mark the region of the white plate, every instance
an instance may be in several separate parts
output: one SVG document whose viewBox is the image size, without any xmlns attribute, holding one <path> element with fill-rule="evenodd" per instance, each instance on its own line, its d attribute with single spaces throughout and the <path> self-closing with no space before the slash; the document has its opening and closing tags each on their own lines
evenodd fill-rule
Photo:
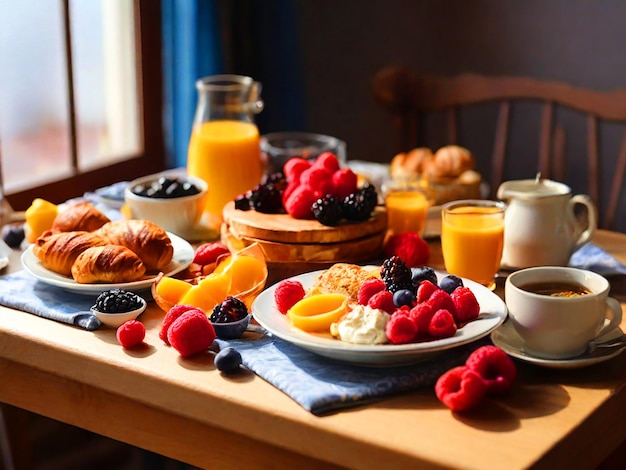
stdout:
<svg viewBox="0 0 626 470">
<path fill-rule="evenodd" d="M 523 361 L 545 367 L 556 369 L 573 369 L 585 367 L 610 360 L 621 353 L 624 349 L 605 349 L 599 348 L 591 355 L 585 353 L 574 358 L 557 360 L 540 358 L 529 354 L 523 350 L 523 341 L 510 322 L 505 322 L 502 326 L 497 329 L 491 334 L 491 338 L 494 344 L 511 356 Z M 618 328 L 602 337 L 607 339 L 614 334 L 620 334 L 621 330 Z"/>
<path fill-rule="evenodd" d="M 32 251 L 33 246 L 31 245 L 22 253 L 21 261 L 24 268 L 39 280 L 47 284 L 63 288 L 69 291 L 87 295 L 98 294 L 103 291 L 114 288 L 118 288 L 134 292 L 140 291 L 150 288 L 156 277 L 156 275 L 137 281 L 122 283 L 116 283 L 80 284 L 68 277 L 53 272 L 44 267 Z M 171 276 L 181 271 L 189 266 L 193 259 L 195 253 L 193 248 L 188 242 L 176 235 L 168 232 L 170 238 L 174 249 L 173 258 L 169 265 L 163 271 L 166 276 Z"/>
<path fill-rule="evenodd" d="M 496 295 L 481 285 L 470 280 L 463 279 L 464 285 L 470 288 L 476 296 L 480 306 L 480 314 L 478 319 L 469 323 L 457 331 L 453 337 L 433 341 L 396 345 L 389 344 L 381 345 L 361 345 L 344 342 L 334 338 L 329 334 L 311 334 L 293 327 L 285 315 L 280 313 L 274 302 L 274 293 L 277 283 L 263 291 L 254 301 L 251 310 L 256 321 L 273 335 L 309 351 L 335 360 L 369 366 L 384 366 L 409 364 L 427 360 L 437 353 L 475 341 L 487 335 L 505 321 L 507 314 L 505 303 Z M 290 279 L 300 281 L 306 290 L 322 271 L 316 271 L 296 276 Z M 440 278 L 445 274 L 437 273 Z"/>
</svg>

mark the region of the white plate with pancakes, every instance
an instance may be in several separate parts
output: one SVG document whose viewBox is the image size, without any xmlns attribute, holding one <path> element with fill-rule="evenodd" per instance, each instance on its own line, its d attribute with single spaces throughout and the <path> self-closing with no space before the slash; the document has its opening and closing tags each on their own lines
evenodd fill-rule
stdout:
<svg viewBox="0 0 626 470">
<path fill-rule="evenodd" d="M 21 261 L 24 268 L 40 281 L 50 285 L 60 287 L 72 292 L 88 295 L 98 294 L 106 290 L 117 288 L 133 292 L 138 292 L 150 288 L 159 273 L 147 273 L 145 278 L 137 281 L 122 283 L 107 283 L 79 284 L 70 277 L 58 274 L 45 268 L 34 254 L 32 244 L 22 254 Z M 191 244 L 182 238 L 172 233 L 167 232 L 173 247 L 173 257 L 171 262 L 163 271 L 165 276 L 171 276 L 187 268 L 193 260 L 195 252 Z"/>
<path fill-rule="evenodd" d="M 473 342 L 488 335 L 505 321 L 507 314 L 506 306 L 502 299 L 485 287 L 468 279 L 463 279 L 464 285 L 470 288 L 475 295 L 480 306 L 479 318 L 459 328 L 454 336 L 437 340 L 404 344 L 363 345 L 344 342 L 327 334 L 319 334 L 309 333 L 292 326 L 286 315 L 281 314 L 274 301 L 274 292 L 278 283 L 264 290 L 254 301 L 251 309 L 254 319 L 264 328 L 273 335 L 311 352 L 338 361 L 366 366 L 392 366 L 412 364 L 430 359 L 440 352 Z M 289 279 L 301 282 L 306 291 L 324 270 L 320 270 L 295 276 Z M 437 272 L 440 280 L 446 273 Z"/>
</svg>

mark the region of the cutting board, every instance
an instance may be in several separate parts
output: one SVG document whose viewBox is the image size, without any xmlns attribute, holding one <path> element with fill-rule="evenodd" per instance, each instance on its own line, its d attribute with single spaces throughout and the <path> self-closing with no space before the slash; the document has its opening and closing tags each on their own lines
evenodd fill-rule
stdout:
<svg viewBox="0 0 626 470">
<path fill-rule="evenodd" d="M 233 201 L 225 206 L 223 213 L 224 221 L 236 236 L 289 244 L 324 243 L 337 243 L 361 239 L 385 232 L 387 225 L 387 216 L 384 207 L 377 207 L 368 220 L 361 222 L 353 222 L 343 221 L 337 226 L 333 227 L 325 226 L 314 220 L 306 220 L 296 219 L 287 214 L 266 214 L 254 211 L 243 211 L 235 209 Z"/>
</svg>

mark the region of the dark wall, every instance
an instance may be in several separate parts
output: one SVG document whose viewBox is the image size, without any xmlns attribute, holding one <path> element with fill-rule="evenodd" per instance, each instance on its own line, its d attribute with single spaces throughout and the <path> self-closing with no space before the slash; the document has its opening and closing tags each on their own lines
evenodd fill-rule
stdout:
<svg viewBox="0 0 626 470">
<path fill-rule="evenodd" d="M 334 135 L 347 141 L 349 158 L 387 162 L 395 155 L 394 137 L 388 116 L 374 100 L 371 91 L 371 80 L 377 70 L 387 65 L 409 65 L 419 72 L 446 74 L 472 72 L 490 75 L 525 75 L 603 90 L 626 87 L 626 2 L 611 1 L 555 0 L 464 1 L 460 0 L 379 0 L 358 1 L 336 0 L 267 0 L 247 3 L 248 22 L 242 21 L 240 34 L 249 35 L 247 54 L 254 62 L 240 60 L 234 67 L 253 75 L 263 83 L 266 108 L 257 121 L 262 132 L 297 129 Z M 585 161 L 584 123 L 579 131 L 576 116 L 565 116 L 573 125 L 567 133 L 566 150 L 575 163 L 571 173 L 573 190 L 584 189 Z M 612 176 L 620 139 L 609 129 L 603 151 L 602 172 Z M 492 135 L 474 135 L 471 146 L 485 172 L 491 150 Z M 535 157 L 537 145 L 523 133 L 513 145 L 522 160 Z M 609 187 L 604 185 L 603 198 L 607 197 Z"/>
</svg>

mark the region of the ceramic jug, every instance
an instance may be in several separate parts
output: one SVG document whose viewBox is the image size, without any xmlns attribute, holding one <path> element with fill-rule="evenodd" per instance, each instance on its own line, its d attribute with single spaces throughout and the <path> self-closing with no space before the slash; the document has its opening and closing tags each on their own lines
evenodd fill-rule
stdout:
<svg viewBox="0 0 626 470">
<path fill-rule="evenodd" d="M 567 266 L 571 255 L 577 248 L 590 241 L 597 227 L 597 208 L 589 196 L 581 194 L 573 195 L 570 187 L 560 182 L 536 178 L 525 180 L 508 181 L 501 184 L 497 192 L 497 197 L 508 203 L 505 215 L 504 245 L 502 259 L 502 267 L 511 269 L 550 265 Z M 576 206 L 584 209 L 582 218 L 577 218 L 575 211 Z"/>
</svg>

